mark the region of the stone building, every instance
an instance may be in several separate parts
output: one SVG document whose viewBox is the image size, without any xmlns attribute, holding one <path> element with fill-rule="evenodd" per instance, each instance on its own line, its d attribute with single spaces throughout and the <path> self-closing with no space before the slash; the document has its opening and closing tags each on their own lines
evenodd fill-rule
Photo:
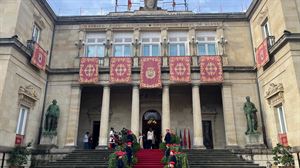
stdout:
<svg viewBox="0 0 300 168">
<path fill-rule="evenodd" d="M 41 143 L 44 118 L 48 106 L 56 99 L 60 108 L 56 145 L 61 149 L 74 149 L 82 146 L 82 137 L 86 131 L 92 132 L 94 139 L 100 139 L 94 146 L 101 148 L 107 146 L 110 126 L 119 131 L 124 127 L 132 130 L 135 134 L 144 133 L 149 129 L 148 121 L 153 118 L 157 123 L 154 127 L 157 138 L 165 133 L 165 129 L 170 128 L 177 132 L 190 132 L 192 148 L 212 149 L 239 148 L 243 149 L 253 145 L 246 136 L 247 122 L 243 109 L 246 96 L 250 96 L 257 109 L 258 132 L 260 133 L 255 145 L 262 145 L 270 148 L 276 145 L 283 136 L 293 148 L 296 160 L 300 150 L 300 113 L 300 68 L 300 0 L 254 0 L 246 12 L 236 13 L 198 14 L 191 12 L 170 12 L 156 8 L 150 10 L 146 8 L 138 11 L 113 13 L 103 16 L 57 16 L 45 0 L 7 1 L 0 2 L 0 120 L 0 151 L 6 151 L 15 145 L 16 137 L 20 135 L 24 143 L 33 142 L 35 148 Z M 140 88 L 141 76 L 141 58 L 147 56 L 158 57 L 161 61 L 161 87 L 149 89 Z M 131 57 L 131 81 L 123 83 L 111 83 L 111 57 Z M 222 61 L 222 80 L 206 82 L 202 80 L 200 59 L 206 56 L 219 56 Z M 190 60 L 190 81 L 182 83 L 170 80 L 170 57 L 188 56 Z M 97 57 L 99 61 L 99 79 L 94 83 L 79 83 L 80 61 L 81 57 Z M 46 71 L 38 69 L 29 62 L 32 56 L 32 41 L 36 42 L 48 53 Z M 255 52 L 264 39 L 268 40 L 269 61 L 261 67 L 256 66 Z"/>
</svg>

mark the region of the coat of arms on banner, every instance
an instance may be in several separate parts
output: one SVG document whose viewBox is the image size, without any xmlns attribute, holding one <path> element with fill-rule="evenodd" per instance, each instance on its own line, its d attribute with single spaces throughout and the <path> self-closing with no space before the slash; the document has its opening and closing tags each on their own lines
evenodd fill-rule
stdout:
<svg viewBox="0 0 300 168">
<path fill-rule="evenodd" d="M 191 57 L 187 56 L 185 57 L 169 57 L 170 76 L 170 80 L 174 82 L 190 82 L 191 80 L 190 76 L 191 72 L 190 67 L 191 61 Z"/>
<path fill-rule="evenodd" d="M 142 57 L 140 61 L 141 65 L 140 80 L 140 87 L 143 88 L 161 88 L 162 85 L 161 80 L 161 58 L 159 57 Z"/>
<path fill-rule="evenodd" d="M 79 82 L 82 83 L 94 83 L 98 82 L 98 73 L 99 59 L 97 58 L 90 58 L 84 57 L 80 59 L 80 77 Z"/>
<path fill-rule="evenodd" d="M 268 44 L 268 39 L 265 39 L 259 46 L 256 51 L 256 58 L 257 68 L 259 68 L 265 65 L 269 60 Z"/>
<path fill-rule="evenodd" d="M 34 46 L 34 51 L 31 59 L 31 63 L 38 68 L 45 71 L 46 67 L 47 57 L 47 53 L 37 42 Z"/>
<path fill-rule="evenodd" d="M 113 83 L 127 83 L 131 82 L 131 77 L 132 59 L 129 57 L 112 57 L 110 60 L 110 82 Z"/>
<path fill-rule="evenodd" d="M 220 56 L 201 56 L 200 59 L 200 76 L 201 82 L 222 82 L 223 80 L 223 75 L 222 60 Z"/>
</svg>

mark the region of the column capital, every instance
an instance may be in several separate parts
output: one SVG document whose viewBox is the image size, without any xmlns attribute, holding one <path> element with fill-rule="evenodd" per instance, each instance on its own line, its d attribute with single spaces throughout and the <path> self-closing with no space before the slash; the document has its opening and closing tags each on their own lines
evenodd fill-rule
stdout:
<svg viewBox="0 0 300 168">
<path fill-rule="evenodd" d="M 223 84 L 222 82 L 222 87 L 231 87 L 233 85 L 232 82 L 224 82 Z"/>
<path fill-rule="evenodd" d="M 131 83 L 132 87 L 134 88 L 135 87 L 139 87 L 140 84 L 138 83 Z"/>
<path fill-rule="evenodd" d="M 163 88 L 165 87 L 169 87 L 171 85 L 168 83 L 164 83 L 162 84 Z"/>
<path fill-rule="evenodd" d="M 193 88 L 194 86 L 198 86 L 199 88 L 200 84 L 201 83 L 192 83 Z"/>
<path fill-rule="evenodd" d="M 106 83 L 101 85 L 105 88 L 110 87 L 110 84 L 108 83 Z"/>
</svg>

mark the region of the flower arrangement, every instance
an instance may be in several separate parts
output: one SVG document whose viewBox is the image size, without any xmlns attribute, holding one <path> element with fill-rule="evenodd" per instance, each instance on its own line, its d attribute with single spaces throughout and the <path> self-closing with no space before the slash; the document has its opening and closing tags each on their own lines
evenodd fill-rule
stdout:
<svg viewBox="0 0 300 168">
<path fill-rule="evenodd" d="M 155 124 L 153 125 L 157 124 L 157 121 L 155 119 L 152 119 L 148 120 L 147 124 L 150 125 L 151 124 Z"/>
</svg>

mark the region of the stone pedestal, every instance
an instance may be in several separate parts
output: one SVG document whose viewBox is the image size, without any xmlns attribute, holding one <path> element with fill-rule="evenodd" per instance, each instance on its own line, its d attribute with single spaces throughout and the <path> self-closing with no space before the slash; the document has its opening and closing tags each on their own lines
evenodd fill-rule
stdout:
<svg viewBox="0 0 300 168">
<path fill-rule="evenodd" d="M 252 149 L 257 148 L 266 148 L 266 147 L 263 142 L 263 139 L 262 134 L 258 133 L 254 133 L 256 134 L 251 134 L 245 135 L 246 141 L 246 146 L 244 147 Z"/>
<path fill-rule="evenodd" d="M 56 136 L 42 135 L 41 138 L 40 144 L 42 145 L 57 146 L 57 136 L 55 135 Z"/>
</svg>

